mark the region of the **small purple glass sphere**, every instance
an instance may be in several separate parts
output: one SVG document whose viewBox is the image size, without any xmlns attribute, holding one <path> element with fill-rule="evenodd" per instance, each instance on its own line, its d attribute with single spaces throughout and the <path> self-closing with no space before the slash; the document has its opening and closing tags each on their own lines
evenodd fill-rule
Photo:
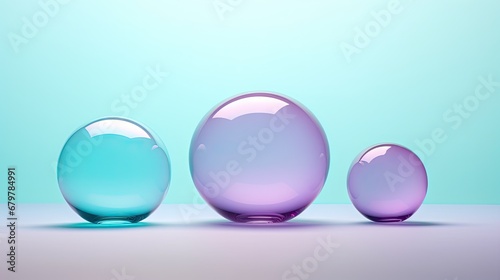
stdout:
<svg viewBox="0 0 500 280">
<path fill-rule="evenodd" d="M 348 176 L 347 184 L 350 198 L 356 209 L 362 214 L 369 219 L 376 222 L 400 222 L 406 220 L 416 212 L 421 205 L 426 195 L 428 183 L 426 171 L 424 166 L 420 159 L 411 151 L 401 146 L 393 144 L 381 144 L 369 148 L 358 155 L 351 166 Z"/>
<path fill-rule="evenodd" d="M 237 96 L 220 104 L 210 111 L 200 123 L 193 136 L 190 149 L 190 165 L 192 178 L 198 190 L 205 201 L 224 217 L 232 221 L 246 223 L 273 223 L 286 221 L 299 215 L 317 196 L 325 183 L 329 166 L 329 151 L 326 136 L 320 124 L 309 111 L 294 101 L 280 95 L 268 93 L 251 93 Z"/>
</svg>

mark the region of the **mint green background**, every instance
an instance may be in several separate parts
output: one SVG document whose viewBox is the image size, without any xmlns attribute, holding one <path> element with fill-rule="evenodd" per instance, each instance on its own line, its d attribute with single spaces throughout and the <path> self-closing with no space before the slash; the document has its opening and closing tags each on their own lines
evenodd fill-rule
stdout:
<svg viewBox="0 0 500 280">
<path fill-rule="evenodd" d="M 204 114 L 221 100 L 242 92 L 262 90 L 282 93 L 300 101 L 316 115 L 326 130 L 331 146 L 331 167 L 328 180 L 316 203 L 349 203 L 345 183 L 347 171 L 354 157 L 367 146 L 382 142 L 395 142 L 418 151 L 416 140 L 430 137 L 433 129 L 442 128 L 448 137 L 430 156 L 422 157 L 428 171 L 430 185 L 426 203 L 500 204 L 499 157 L 500 87 L 456 130 L 442 118 L 442 114 L 473 93 L 482 75 L 500 81 L 500 1 L 400 1 L 404 11 L 393 16 L 390 24 L 348 63 L 339 47 L 342 42 L 352 43 L 356 27 L 363 27 L 373 19 L 370 13 L 385 8 L 389 1 L 268 1 L 260 0 L 227 2 L 236 4 L 221 21 L 213 5 L 214 1 L 70 1 L 16 53 L 9 42 L 9 32 L 20 33 L 24 17 L 30 18 L 41 9 L 37 1 L 0 1 L 0 167 L 3 171 L 12 164 L 18 168 L 18 202 L 63 202 L 56 180 L 55 164 L 62 146 L 74 130 L 97 118 L 118 114 L 112 107 L 113 102 L 141 83 L 148 67 L 160 66 L 171 75 L 127 116 L 147 125 L 162 138 L 169 151 L 173 167 L 172 182 L 165 203 L 191 203 L 197 195 L 188 169 L 188 148 L 193 131 Z"/>
</svg>

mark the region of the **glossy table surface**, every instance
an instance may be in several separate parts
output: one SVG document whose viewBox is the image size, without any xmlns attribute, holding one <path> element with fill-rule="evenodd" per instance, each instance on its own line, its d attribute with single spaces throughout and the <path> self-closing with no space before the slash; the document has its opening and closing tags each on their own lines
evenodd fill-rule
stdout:
<svg viewBox="0 0 500 280">
<path fill-rule="evenodd" d="M 163 205 L 143 222 L 128 226 L 101 226 L 86 223 L 65 204 L 18 204 L 16 231 L 16 273 L 7 270 L 8 239 L 9 235 L 5 204 L 0 204 L 1 214 L 0 244 L 2 259 L 0 279 L 46 280 L 71 279 L 135 280 L 158 279 L 253 279 L 288 279 L 292 280 L 315 279 L 419 279 L 431 280 L 500 279 L 500 205 L 423 205 L 415 215 L 405 222 L 396 224 L 376 224 L 368 221 L 350 205 L 313 205 L 297 218 L 284 224 L 260 225 L 236 224 L 225 220 L 206 205 Z"/>
</svg>

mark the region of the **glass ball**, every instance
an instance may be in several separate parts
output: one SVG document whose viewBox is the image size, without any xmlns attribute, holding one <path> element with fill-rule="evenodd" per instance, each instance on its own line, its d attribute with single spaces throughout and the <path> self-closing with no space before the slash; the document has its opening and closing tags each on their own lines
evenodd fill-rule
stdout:
<svg viewBox="0 0 500 280">
<path fill-rule="evenodd" d="M 113 117 L 100 119 L 90 123 L 77 130 L 66 142 L 60 154 L 57 169 L 58 184 L 65 199 L 74 211 L 87 221 L 94 223 L 134 223 L 142 220 L 147 217 L 160 205 L 168 189 L 171 176 L 171 169 L 169 157 L 166 149 L 160 139 L 142 125 L 127 119 Z"/>
<path fill-rule="evenodd" d="M 428 183 L 426 171 L 422 162 L 413 152 L 406 148 L 395 144 L 381 144 L 369 148 L 358 155 L 353 162 L 350 168 L 347 181 L 349 195 L 352 202 L 356 209 L 367 218 L 376 222 L 400 222 L 406 220 L 416 212 L 421 205 L 426 195 Z"/>
<path fill-rule="evenodd" d="M 216 106 L 202 119 L 193 136 L 190 149 L 190 165 L 192 178 L 196 187 L 205 201 L 221 215 L 232 221 L 246 223 L 273 223 L 286 221 L 299 215 L 319 194 L 326 180 L 329 166 L 329 152 L 327 138 L 317 119 L 306 109 L 298 103 L 280 95 L 269 93 L 250 93 L 234 97 Z"/>
</svg>

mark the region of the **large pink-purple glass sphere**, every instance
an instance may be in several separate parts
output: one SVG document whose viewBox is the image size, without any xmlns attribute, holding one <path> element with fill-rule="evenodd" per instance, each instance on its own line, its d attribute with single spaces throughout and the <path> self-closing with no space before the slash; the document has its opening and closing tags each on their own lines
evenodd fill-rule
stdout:
<svg viewBox="0 0 500 280">
<path fill-rule="evenodd" d="M 329 166 L 329 151 L 327 139 L 321 126 L 312 113 L 296 102 L 280 95 L 269 93 L 251 93 L 237 96 L 218 105 L 208 113 L 200 123 L 193 136 L 190 149 L 190 165 L 192 178 L 198 190 L 205 201 L 224 217 L 232 221 L 246 223 L 273 223 L 286 221 L 299 215 L 319 194 L 326 180 Z"/>
<path fill-rule="evenodd" d="M 400 222 L 406 220 L 416 212 L 421 205 L 426 195 L 428 183 L 426 171 L 422 161 L 411 151 L 401 146 L 393 144 L 382 144 L 371 147 L 359 154 L 353 162 L 348 175 L 347 185 L 350 198 L 356 209 L 367 218 L 376 222 Z"/>
</svg>

